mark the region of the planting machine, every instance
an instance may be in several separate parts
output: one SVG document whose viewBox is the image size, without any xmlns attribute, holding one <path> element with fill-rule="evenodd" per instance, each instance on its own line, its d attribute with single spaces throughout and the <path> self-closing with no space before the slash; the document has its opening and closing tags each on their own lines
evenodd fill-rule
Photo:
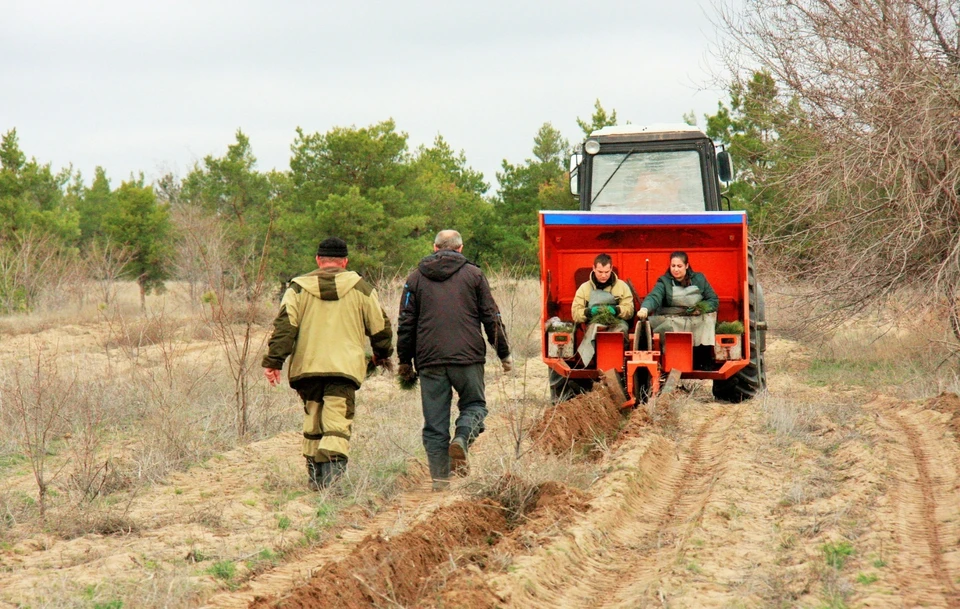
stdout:
<svg viewBox="0 0 960 609">
<path fill-rule="evenodd" d="M 646 127 L 626 126 L 595 130 L 571 157 L 571 191 L 580 198 L 580 211 L 540 211 L 540 235 L 542 356 L 550 369 L 551 397 L 557 402 L 587 390 L 607 371 L 615 371 L 628 397 L 624 407 L 634 406 L 657 394 L 666 378 L 712 379 L 715 397 L 736 402 L 754 397 L 766 384 L 764 358 L 766 325 L 762 290 L 755 277 L 745 212 L 721 209 L 720 181 L 729 182 L 733 173 L 727 151 L 717 151 L 711 139 L 694 127 L 675 125 Z M 671 252 L 687 251 L 692 268 L 706 275 L 719 299 L 718 331 L 711 361 L 694 361 L 693 335 L 688 332 L 652 332 L 648 321 L 632 319 L 627 333 L 599 331 L 596 336 L 595 356 L 584 362 L 576 353 L 587 327 L 572 322 L 571 305 L 578 286 L 588 280 L 596 254 L 609 253 L 618 279 L 630 282 L 637 308 L 669 265 Z M 720 334 L 722 328 L 741 330 Z"/>
</svg>

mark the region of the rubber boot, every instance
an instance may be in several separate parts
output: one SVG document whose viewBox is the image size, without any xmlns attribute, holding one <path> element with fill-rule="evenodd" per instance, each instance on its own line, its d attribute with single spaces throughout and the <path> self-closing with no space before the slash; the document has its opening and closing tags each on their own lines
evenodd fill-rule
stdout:
<svg viewBox="0 0 960 609">
<path fill-rule="evenodd" d="M 428 454 L 427 456 L 430 473 L 432 481 L 432 491 L 441 491 L 445 490 L 449 487 L 450 465 L 451 461 L 448 455 L 442 454 Z"/>
<path fill-rule="evenodd" d="M 469 474 L 469 465 L 467 461 L 468 445 L 468 440 L 462 436 L 458 435 L 454 437 L 449 446 L 448 452 L 450 463 L 450 470 L 457 476 L 462 477 Z"/>
<path fill-rule="evenodd" d="M 347 463 L 347 459 L 343 458 L 339 458 L 317 464 L 320 470 L 319 475 L 320 488 L 327 488 L 334 484 L 346 470 Z"/>
<path fill-rule="evenodd" d="M 306 464 L 308 475 L 308 479 L 310 486 L 313 490 L 319 490 L 321 488 L 321 475 L 320 464 L 315 462 L 312 458 L 306 457 Z"/>
</svg>

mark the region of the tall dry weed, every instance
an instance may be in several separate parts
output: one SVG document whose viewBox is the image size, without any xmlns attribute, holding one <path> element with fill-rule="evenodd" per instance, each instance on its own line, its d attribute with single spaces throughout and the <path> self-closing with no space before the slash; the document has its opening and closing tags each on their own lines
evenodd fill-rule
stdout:
<svg viewBox="0 0 960 609">
<path fill-rule="evenodd" d="M 524 358 L 540 357 L 541 349 L 540 324 L 541 294 L 539 282 L 535 279 L 501 271 L 492 274 L 490 280 L 492 293 L 500 309 L 503 321 L 508 330 L 508 336 L 514 356 Z"/>
</svg>

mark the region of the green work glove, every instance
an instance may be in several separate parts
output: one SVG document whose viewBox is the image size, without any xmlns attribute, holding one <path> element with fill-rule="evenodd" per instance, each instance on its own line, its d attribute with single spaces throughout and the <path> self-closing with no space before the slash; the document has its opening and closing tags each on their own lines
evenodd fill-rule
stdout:
<svg viewBox="0 0 960 609">
<path fill-rule="evenodd" d="M 591 317 L 595 316 L 603 311 L 607 311 L 614 315 L 618 314 L 615 306 L 609 305 L 595 305 L 589 309 L 589 316 Z"/>
</svg>

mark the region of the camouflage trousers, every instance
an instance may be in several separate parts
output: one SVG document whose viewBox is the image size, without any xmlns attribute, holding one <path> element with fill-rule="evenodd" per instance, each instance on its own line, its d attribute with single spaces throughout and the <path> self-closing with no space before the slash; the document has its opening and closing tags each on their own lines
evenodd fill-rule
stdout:
<svg viewBox="0 0 960 609">
<path fill-rule="evenodd" d="M 318 463 L 348 458 L 353 419 L 355 412 L 355 395 L 357 387 L 351 380 L 341 377 L 314 377 L 298 381 L 295 388 L 304 403 L 304 416 L 302 450 L 304 456 Z"/>
</svg>

